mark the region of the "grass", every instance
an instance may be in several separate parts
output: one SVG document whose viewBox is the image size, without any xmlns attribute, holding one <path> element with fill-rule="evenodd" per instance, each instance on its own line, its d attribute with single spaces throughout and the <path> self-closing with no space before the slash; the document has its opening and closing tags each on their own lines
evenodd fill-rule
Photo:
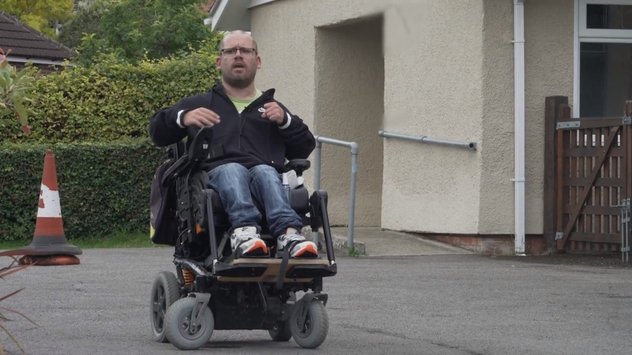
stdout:
<svg viewBox="0 0 632 355">
<path fill-rule="evenodd" d="M 348 256 L 355 257 L 359 257 L 363 255 L 360 251 L 354 248 L 348 248 L 347 253 L 348 251 Z"/>
<path fill-rule="evenodd" d="M 97 238 L 80 238 L 68 240 L 68 243 L 76 246 L 82 249 L 101 248 L 133 248 L 156 247 L 149 239 L 148 233 L 135 233 L 119 232 L 107 237 Z M 27 246 L 32 242 L 30 241 L 0 241 L 0 250 L 8 250 L 15 249 Z"/>
</svg>

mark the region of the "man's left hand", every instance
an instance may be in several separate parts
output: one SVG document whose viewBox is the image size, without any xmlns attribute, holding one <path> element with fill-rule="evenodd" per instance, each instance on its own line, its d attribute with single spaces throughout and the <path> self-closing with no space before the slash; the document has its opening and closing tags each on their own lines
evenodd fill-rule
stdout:
<svg viewBox="0 0 632 355">
<path fill-rule="evenodd" d="M 268 102 L 263 105 L 265 110 L 262 114 L 262 118 L 267 118 L 275 123 L 280 124 L 284 121 L 285 117 L 285 113 L 284 109 L 280 107 L 280 105 L 276 102 Z"/>
</svg>

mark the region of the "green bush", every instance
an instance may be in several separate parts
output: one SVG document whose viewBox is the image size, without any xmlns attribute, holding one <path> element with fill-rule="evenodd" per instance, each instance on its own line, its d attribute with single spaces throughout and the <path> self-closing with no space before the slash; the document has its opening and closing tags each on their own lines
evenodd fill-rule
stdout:
<svg viewBox="0 0 632 355">
<path fill-rule="evenodd" d="M 34 231 L 42 173 L 44 152 L 50 148 L 55 153 L 63 219 L 67 238 L 88 238 L 104 236 L 120 231 L 148 232 L 149 220 L 149 192 L 151 179 L 156 168 L 164 158 L 164 151 L 153 146 L 147 137 L 148 119 L 160 108 L 171 105 L 183 97 L 208 90 L 217 77 L 215 65 L 215 44 L 210 44 L 184 58 L 144 61 L 136 65 L 107 60 L 88 67 L 78 66 L 37 78 L 32 102 L 28 106 L 31 135 L 23 135 L 18 121 L 10 110 L 0 110 L 0 240 L 31 240 Z"/>
<path fill-rule="evenodd" d="M 0 144 L 0 240 L 23 240 L 28 241 L 32 238 L 35 225 L 45 150 L 50 149 L 54 151 L 65 234 L 68 239 L 106 236 L 118 231 L 149 232 L 149 193 L 151 180 L 156 168 L 165 158 L 164 150 L 154 147 L 148 139 L 118 141 L 111 143 L 81 143 L 45 145 L 37 144 Z"/>
<path fill-rule="evenodd" d="M 215 65 L 215 43 L 208 43 L 205 47 L 185 57 L 142 62 L 137 65 L 117 61 L 113 59 L 103 61 L 90 67 L 75 66 L 56 73 L 39 76 L 35 83 L 33 101 L 28 105 L 31 134 L 26 137 L 21 131 L 19 123 L 11 112 L 7 110 L 0 111 L 0 142 L 106 142 L 127 137 L 135 138 L 146 137 L 149 118 L 159 109 L 173 104 L 183 97 L 209 90 L 217 77 Z"/>
</svg>

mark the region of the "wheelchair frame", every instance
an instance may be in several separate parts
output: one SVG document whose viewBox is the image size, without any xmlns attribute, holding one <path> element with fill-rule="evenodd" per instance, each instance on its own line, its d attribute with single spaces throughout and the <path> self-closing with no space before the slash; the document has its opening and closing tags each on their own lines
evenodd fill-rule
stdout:
<svg viewBox="0 0 632 355">
<path fill-rule="evenodd" d="M 325 308 L 329 295 L 322 292 L 323 278 L 336 275 L 337 270 L 327 210 L 327 193 L 322 190 L 315 191 L 309 198 L 309 212 L 301 214 L 305 225 L 309 224 L 313 232 L 318 232 L 322 228 L 326 251 L 326 259 L 290 259 L 286 251 L 282 258 L 268 257 L 245 257 L 233 259 L 231 255 L 225 255 L 230 249 L 229 236 L 221 222 L 216 224 L 217 214 L 214 208 L 221 204 L 218 194 L 212 189 L 203 189 L 204 209 L 205 221 L 205 232 L 200 233 L 200 224 L 196 219 L 195 202 L 190 182 L 192 175 L 199 171 L 201 162 L 221 154 L 220 148 L 212 146 L 212 130 L 203 127 L 187 147 L 181 141 L 169 147 L 169 157 L 175 161 L 164 174 L 163 183 L 174 183 L 166 180 L 175 178 L 178 193 L 178 236 L 174 261 L 177 279 L 165 272 L 161 273 L 152 287 L 152 325 L 155 340 L 162 341 L 168 340 L 181 349 L 196 349 L 209 339 L 213 329 L 267 329 L 274 341 L 288 341 L 292 336 L 301 347 L 314 348 L 320 345 L 326 336 L 328 324 Z M 194 260 L 183 256 L 196 239 L 207 234 L 210 254 L 203 259 Z M 156 295 L 162 291 L 164 295 L 161 305 L 165 312 L 162 330 L 157 317 Z M 309 167 L 309 160 L 290 161 L 287 167 L 296 169 L 299 176 Z M 209 333 L 207 338 L 195 336 L 201 330 Z M 201 326 L 210 319 L 206 313 L 210 313 L 211 325 Z M 262 238 L 269 244 L 271 239 L 262 234 Z M 178 290 L 177 295 L 169 295 L 174 293 L 176 280 Z M 303 297 L 297 300 L 298 292 L 304 292 Z M 187 305 L 171 306 L 186 301 Z M 183 321 L 187 329 L 183 330 Z"/>
</svg>

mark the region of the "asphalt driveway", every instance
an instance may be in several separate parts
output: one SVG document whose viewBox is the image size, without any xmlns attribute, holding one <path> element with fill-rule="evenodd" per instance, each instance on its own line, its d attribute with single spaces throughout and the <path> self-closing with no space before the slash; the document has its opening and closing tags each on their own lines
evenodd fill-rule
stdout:
<svg viewBox="0 0 632 355">
<path fill-rule="evenodd" d="M 260 353 L 407 354 L 625 354 L 632 346 L 632 269 L 613 265 L 541 262 L 546 259 L 510 258 L 492 258 L 468 254 L 444 254 L 419 256 L 339 257 L 339 275 L 325 280 L 325 290 L 329 295 L 328 311 L 330 324 L 329 335 L 317 352 L 300 349 L 294 342 L 273 343 L 265 331 L 215 331 L 207 346 L 187 354 L 205 354 L 215 352 L 242 354 Z M 39 324 L 37 328 L 19 317 L 11 316 L 13 321 L 1 323 L 20 343 L 27 354 L 171 354 L 179 352 L 171 345 L 151 341 L 149 321 L 149 293 L 155 274 L 163 270 L 173 270 L 170 248 L 148 248 L 144 249 L 85 249 L 78 266 L 31 267 L 0 281 L 0 295 L 24 287 L 20 294 L 1 302 L 0 306 L 19 310 Z M 6 335 L 0 333 L 0 340 L 9 353 L 20 353 Z"/>
</svg>

